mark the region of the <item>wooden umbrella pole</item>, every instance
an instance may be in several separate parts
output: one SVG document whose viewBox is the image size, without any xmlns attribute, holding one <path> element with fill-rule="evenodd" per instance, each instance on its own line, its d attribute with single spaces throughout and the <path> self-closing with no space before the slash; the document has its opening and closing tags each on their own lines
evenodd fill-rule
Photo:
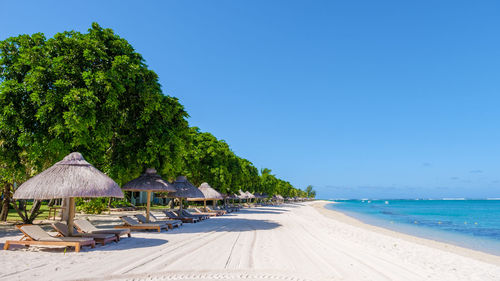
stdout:
<svg viewBox="0 0 500 281">
<path fill-rule="evenodd" d="M 206 212 L 206 200 L 204 200 L 204 209 Z"/>
<path fill-rule="evenodd" d="M 148 222 L 150 222 L 150 209 L 151 205 L 150 203 L 151 199 L 150 201 L 151 195 L 151 191 L 147 191 L 147 203 L 146 220 Z"/>
<path fill-rule="evenodd" d="M 68 214 L 68 221 L 67 219 L 68 232 L 69 236 L 73 236 L 73 234 L 74 222 L 73 224 L 75 213 L 75 199 L 74 197 L 70 197 L 69 200 L 68 209 L 69 207 Z"/>
<path fill-rule="evenodd" d="M 216 206 L 216 202 L 217 202 L 215 198 L 213 201 L 213 205 L 214 209 Z"/>
</svg>

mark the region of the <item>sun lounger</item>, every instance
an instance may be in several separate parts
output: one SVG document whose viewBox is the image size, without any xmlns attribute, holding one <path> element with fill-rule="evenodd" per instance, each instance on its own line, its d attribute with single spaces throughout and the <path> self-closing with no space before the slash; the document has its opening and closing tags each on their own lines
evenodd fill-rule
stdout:
<svg viewBox="0 0 500 281">
<path fill-rule="evenodd" d="M 168 227 L 165 225 L 154 223 L 140 223 L 132 218 L 127 216 L 123 216 L 119 218 L 124 222 L 124 225 L 120 226 L 115 226 L 115 228 L 128 228 L 132 230 L 149 230 L 151 229 L 159 231 L 160 233 L 162 228 L 166 229 Z"/>
<path fill-rule="evenodd" d="M 207 206 L 207 207 L 204 208 L 209 212 L 213 212 L 217 214 L 218 215 L 222 215 L 226 214 L 226 211 L 222 210 L 217 210 L 211 209 L 211 208 Z"/>
<path fill-rule="evenodd" d="M 10 245 L 39 246 L 60 246 L 73 247 L 75 248 L 75 252 L 79 252 L 82 246 L 91 246 L 91 248 L 95 248 L 95 240 L 91 238 L 75 237 L 54 237 L 50 235 L 46 232 L 39 226 L 35 225 L 21 225 L 17 228 L 25 235 L 18 241 L 12 240 L 7 240 L 4 245 L 4 250 L 9 250 Z"/>
<path fill-rule="evenodd" d="M 78 219 L 80 220 L 75 220 L 74 223 L 77 229 L 80 233 L 97 234 L 112 234 L 116 236 L 119 242 L 121 236 L 126 235 L 131 238 L 131 234 L 130 229 L 126 228 L 120 229 L 114 229 L 106 228 L 108 229 L 101 228 L 97 228 L 91 223 L 87 220 L 83 219 Z"/>
<path fill-rule="evenodd" d="M 194 214 L 205 215 L 211 216 L 211 217 L 220 215 L 214 212 L 203 212 L 197 208 L 192 208 L 192 209 L 194 212 Z"/>
<path fill-rule="evenodd" d="M 66 224 L 61 222 L 56 222 L 51 224 L 51 225 L 59 234 L 60 235 L 64 237 L 79 237 L 92 238 L 98 243 L 105 245 L 107 242 L 118 241 L 116 235 L 112 234 L 91 234 L 79 233 L 77 232 L 72 236 L 69 235 L 69 230 Z"/>
<path fill-rule="evenodd" d="M 162 224 L 166 225 L 169 229 L 173 229 L 173 227 L 177 226 L 177 227 L 182 224 L 182 221 L 176 220 L 159 220 L 155 219 L 155 217 L 150 214 L 150 219 L 152 218 L 153 220 L 149 220 L 153 223 Z M 147 219 L 144 215 L 140 214 L 135 215 L 135 216 L 140 223 L 147 223 Z"/>
<path fill-rule="evenodd" d="M 204 220 L 210 218 L 208 215 L 196 215 L 191 213 L 185 209 L 183 209 L 181 214 L 178 213 L 181 211 L 176 211 L 178 215 L 181 215 L 186 217 L 190 217 L 199 218 L 200 220 Z"/>
<path fill-rule="evenodd" d="M 180 220 L 184 223 L 195 223 L 201 220 L 198 219 L 200 218 L 196 218 L 190 217 L 180 216 L 172 211 L 165 211 L 167 210 L 163 211 L 167 217 L 172 218 L 170 219 L 175 219 Z"/>
<path fill-rule="evenodd" d="M 170 225 L 171 223 L 172 227 L 178 227 L 182 226 L 183 222 L 180 220 L 176 219 L 172 219 L 168 217 L 163 213 L 159 214 L 155 214 L 152 212 L 150 212 L 150 220 L 152 220 L 152 222 L 165 222 Z"/>
</svg>

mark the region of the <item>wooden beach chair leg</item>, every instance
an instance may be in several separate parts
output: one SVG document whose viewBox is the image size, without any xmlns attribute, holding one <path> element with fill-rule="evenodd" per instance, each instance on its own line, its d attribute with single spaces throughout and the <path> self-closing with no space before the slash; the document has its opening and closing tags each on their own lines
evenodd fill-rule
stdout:
<svg viewBox="0 0 500 281">
<path fill-rule="evenodd" d="M 7 240 L 4 245 L 4 250 L 8 250 L 10 246 L 10 244 Z"/>
<path fill-rule="evenodd" d="M 79 252 L 80 250 L 80 244 L 79 243 L 75 245 L 75 252 Z"/>
</svg>

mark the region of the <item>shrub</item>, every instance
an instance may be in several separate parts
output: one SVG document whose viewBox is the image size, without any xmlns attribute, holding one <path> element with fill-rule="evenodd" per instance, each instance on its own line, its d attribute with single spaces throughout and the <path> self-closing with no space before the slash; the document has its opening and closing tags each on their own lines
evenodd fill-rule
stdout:
<svg viewBox="0 0 500 281">
<path fill-rule="evenodd" d="M 83 212 L 86 214 L 100 214 L 104 211 L 107 210 L 107 204 L 105 199 L 101 198 L 94 198 L 85 200 L 83 199 L 77 200 L 77 208 L 78 210 Z"/>
<path fill-rule="evenodd" d="M 133 206 L 128 201 L 124 200 L 115 200 L 117 201 L 112 201 L 111 203 L 111 207 L 115 208 L 124 207 L 128 207 Z"/>
</svg>

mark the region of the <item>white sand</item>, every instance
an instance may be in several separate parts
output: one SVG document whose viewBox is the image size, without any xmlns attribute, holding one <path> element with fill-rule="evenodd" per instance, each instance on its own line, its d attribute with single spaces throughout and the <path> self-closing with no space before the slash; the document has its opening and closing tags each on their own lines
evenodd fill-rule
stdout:
<svg viewBox="0 0 500 281">
<path fill-rule="evenodd" d="M 196 224 L 185 224 L 181 229 L 165 232 L 134 232 L 132 238 L 124 238 L 121 242 L 97 247 L 92 250 L 86 247 L 81 253 L 68 252 L 64 253 L 58 249 L 44 250 L 35 248 L 0 251 L 0 280 L 70 280 L 74 279 L 139 280 L 341 280 L 500 280 L 500 257 L 483 254 L 422 239 L 413 240 L 397 233 L 380 231 L 342 217 L 337 213 L 321 209 L 321 203 L 305 203 L 301 205 L 285 205 L 281 207 L 264 207 L 243 210 L 238 213 L 210 219 Z M 20 237 L 0 237 L 0 242 Z"/>
</svg>

